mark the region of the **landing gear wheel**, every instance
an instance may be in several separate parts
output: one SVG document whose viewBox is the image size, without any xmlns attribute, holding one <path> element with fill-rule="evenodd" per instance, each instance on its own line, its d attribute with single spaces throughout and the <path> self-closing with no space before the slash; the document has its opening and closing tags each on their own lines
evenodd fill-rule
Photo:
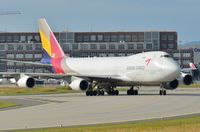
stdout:
<svg viewBox="0 0 200 132">
<path fill-rule="evenodd" d="M 115 90 L 114 93 L 115 95 L 119 95 L 119 91 L 117 90 Z"/>
<path fill-rule="evenodd" d="M 138 95 L 138 90 L 134 90 L 134 95 Z"/>
<path fill-rule="evenodd" d="M 127 90 L 127 95 L 138 95 L 138 90 L 129 90 L 131 89 Z"/>
<path fill-rule="evenodd" d="M 86 91 L 86 96 L 96 96 L 97 95 L 97 91 Z"/>
<path fill-rule="evenodd" d="M 160 90 L 159 94 L 162 95 L 166 95 L 166 90 Z"/>
<path fill-rule="evenodd" d="M 105 95 L 104 94 L 104 92 L 105 91 L 102 90 L 98 91 L 98 95 L 101 96 Z"/>
<path fill-rule="evenodd" d="M 101 91 L 100 92 L 102 96 L 104 95 L 104 91 L 103 90 Z"/>
<path fill-rule="evenodd" d="M 107 91 L 108 95 L 119 95 L 119 91 L 117 90 L 109 90 Z"/>
<path fill-rule="evenodd" d="M 94 91 L 92 92 L 95 97 L 97 95 L 97 91 Z"/>
<path fill-rule="evenodd" d="M 166 95 L 166 90 L 164 90 L 163 93 L 163 95 Z"/>
<path fill-rule="evenodd" d="M 90 95 L 90 91 L 86 91 L 86 96 L 89 96 Z"/>
</svg>

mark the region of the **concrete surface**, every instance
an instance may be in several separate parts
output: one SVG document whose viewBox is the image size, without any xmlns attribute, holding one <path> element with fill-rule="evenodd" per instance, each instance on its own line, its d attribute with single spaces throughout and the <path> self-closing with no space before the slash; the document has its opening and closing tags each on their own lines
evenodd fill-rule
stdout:
<svg viewBox="0 0 200 132">
<path fill-rule="evenodd" d="M 178 89 L 174 91 L 167 91 L 168 95 L 164 96 L 158 95 L 158 88 L 144 88 L 139 91 L 139 95 L 135 96 L 127 96 L 125 92 L 121 92 L 122 94 L 118 96 L 96 96 L 88 97 L 83 93 L 64 94 L 46 95 L 34 95 L 12 96 L 1 96 L 0 100 L 17 100 L 18 103 L 24 104 L 23 107 L 15 108 L 7 110 L 0 110 L 0 130 L 23 129 L 30 128 L 53 127 L 65 126 L 94 124 L 101 123 L 109 123 L 129 121 L 133 121 L 158 118 L 170 117 L 177 116 L 200 113 L 200 89 Z"/>
</svg>

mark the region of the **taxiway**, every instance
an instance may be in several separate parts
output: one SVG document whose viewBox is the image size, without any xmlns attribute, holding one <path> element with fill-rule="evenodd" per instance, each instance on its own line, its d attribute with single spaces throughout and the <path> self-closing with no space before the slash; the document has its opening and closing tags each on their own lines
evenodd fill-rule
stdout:
<svg viewBox="0 0 200 132">
<path fill-rule="evenodd" d="M 130 121 L 134 121 L 158 118 L 162 118 L 169 117 L 200 113 L 200 89 L 178 89 L 174 91 L 168 91 L 168 95 L 164 96 L 158 95 L 158 90 L 154 89 L 149 89 L 147 88 L 139 92 L 139 95 L 135 96 L 126 96 L 124 91 L 122 95 L 116 96 L 95 96 L 89 97 L 82 93 L 65 94 L 45 95 L 34 95 L 12 96 L 4 96 L 0 97 L 0 100 L 15 100 L 19 103 L 21 103 L 20 107 L 9 109 L 4 109 L 0 111 L 0 130 L 22 129 L 31 128 L 55 127 L 64 126 L 83 125 L 103 123 L 113 123 Z"/>
</svg>

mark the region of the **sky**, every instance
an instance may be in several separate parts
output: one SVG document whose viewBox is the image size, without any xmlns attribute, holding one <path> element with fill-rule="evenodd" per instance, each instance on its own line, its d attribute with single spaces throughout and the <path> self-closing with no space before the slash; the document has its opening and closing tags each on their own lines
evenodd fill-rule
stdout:
<svg viewBox="0 0 200 132">
<path fill-rule="evenodd" d="M 88 32 L 92 31 L 97 32 L 106 31 L 150 31 L 154 30 L 158 31 L 162 30 L 167 31 L 177 31 L 178 35 L 178 41 L 181 43 L 185 43 L 193 41 L 200 41 L 200 0 L 0 0 L 0 12 L 11 11 L 19 11 L 23 14 L 19 15 L 0 15 L 0 32 L 38 32 L 37 21 L 40 18 L 45 18 L 49 24 L 53 31 L 63 31 L 68 30 L 76 32 Z"/>
</svg>

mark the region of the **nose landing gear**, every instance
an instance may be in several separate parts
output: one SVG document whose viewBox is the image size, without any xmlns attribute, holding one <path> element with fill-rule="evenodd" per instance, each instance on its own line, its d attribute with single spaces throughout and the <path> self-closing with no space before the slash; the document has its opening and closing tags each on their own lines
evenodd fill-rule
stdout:
<svg viewBox="0 0 200 132">
<path fill-rule="evenodd" d="M 166 89 L 165 91 L 162 83 L 160 86 L 160 89 L 159 94 L 162 95 L 166 95 Z"/>
</svg>

